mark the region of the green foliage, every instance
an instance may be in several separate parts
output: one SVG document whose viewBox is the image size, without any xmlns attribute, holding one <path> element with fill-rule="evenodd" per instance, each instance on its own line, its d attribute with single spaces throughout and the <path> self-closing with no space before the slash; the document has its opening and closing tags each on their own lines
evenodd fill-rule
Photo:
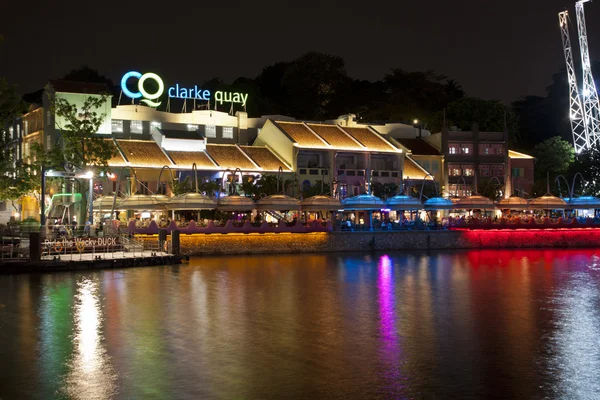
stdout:
<svg viewBox="0 0 600 400">
<path fill-rule="evenodd" d="M 587 195 L 600 197 L 600 146 L 596 143 L 591 149 L 581 152 L 576 158 L 570 169 L 570 176 L 575 176 L 575 174 L 580 173 L 584 179 L 582 183 L 579 176 L 576 182 L 574 193 L 578 195 Z M 573 184 L 570 180 L 569 184 Z"/>
<path fill-rule="evenodd" d="M 51 108 L 57 117 L 65 120 L 65 125 L 59 127 L 62 131 L 63 149 L 65 160 L 84 170 L 91 166 L 96 167 L 103 171 L 108 170 L 108 162 L 117 152 L 113 143 L 96 133 L 103 123 L 106 115 L 98 112 L 105 104 L 108 99 L 108 96 L 90 96 L 84 99 L 83 104 L 80 108 L 64 99 L 55 97 L 51 99 Z"/>
<path fill-rule="evenodd" d="M 15 117 L 21 116 L 27 109 L 25 104 L 17 92 L 15 86 L 9 84 L 4 78 L 0 78 L 0 133 L 4 130 L 5 125 L 10 122 Z"/>
<path fill-rule="evenodd" d="M 278 193 L 278 183 L 277 185 L 278 177 L 275 175 L 269 174 L 265 174 L 260 177 L 256 182 L 256 193 L 260 196 L 266 195 L 267 196 L 272 195 Z M 283 189 L 282 186 L 282 182 L 280 182 L 279 188 L 279 192 Z"/>
<path fill-rule="evenodd" d="M 504 130 L 505 112 L 506 114 L 506 122 L 509 133 L 509 138 L 512 144 L 518 143 L 519 139 L 519 126 L 517 117 L 513 110 L 509 109 L 502 102 L 495 100 L 486 100 L 478 98 L 469 97 L 465 97 L 449 103 L 446 109 L 446 122 L 448 126 L 455 126 L 462 130 L 468 131 L 472 129 L 472 124 L 477 123 L 480 131 L 500 132 Z M 443 118 L 439 112 L 437 122 L 440 124 Z M 437 131 L 437 125 L 432 128 Z"/>
<path fill-rule="evenodd" d="M 573 146 L 559 136 L 555 136 L 536 145 L 533 150 L 533 154 L 537 159 L 535 166 L 535 172 L 536 180 L 545 180 L 548 173 L 550 174 L 550 178 L 554 179 L 556 175 L 569 173 L 568 172 L 575 159 L 575 155 Z"/>
<path fill-rule="evenodd" d="M 304 199 L 305 198 L 311 197 L 319 195 L 326 195 L 331 196 L 331 189 L 330 185 L 322 180 L 317 180 L 315 183 L 309 186 L 307 185 L 301 188 L 301 193 Z"/>
<path fill-rule="evenodd" d="M 386 183 L 384 184 L 380 182 L 372 182 L 371 187 L 371 193 L 375 196 L 385 200 L 386 199 L 392 197 L 396 195 L 398 191 L 398 185 L 394 183 Z"/>
<path fill-rule="evenodd" d="M 494 201 L 499 200 L 502 194 L 502 185 L 498 183 L 495 179 L 482 179 L 478 181 L 477 187 L 477 191 L 479 195 L 486 197 Z"/>
</svg>

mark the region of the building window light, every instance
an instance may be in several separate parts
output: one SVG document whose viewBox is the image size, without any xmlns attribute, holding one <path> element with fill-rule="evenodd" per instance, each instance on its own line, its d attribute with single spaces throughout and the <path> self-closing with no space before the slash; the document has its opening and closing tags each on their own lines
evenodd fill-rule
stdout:
<svg viewBox="0 0 600 400">
<path fill-rule="evenodd" d="M 150 125 L 150 131 L 152 135 L 155 131 L 157 131 L 162 127 L 161 123 L 156 121 L 152 121 Z"/>
<path fill-rule="evenodd" d="M 223 127 L 223 138 L 226 139 L 233 139 L 233 127 Z"/>
<path fill-rule="evenodd" d="M 111 123 L 111 129 L 112 133 L 123 133 L 123 121 L 121 120 L 112 120 Z"/>
<path fill-rule="evenodd" d="M 214 125 L 206 125 L 205 128 L 205 137 L 208 138 L 216 138 L 216 126 Z"/>
<path fill-rule="evenodd" d="M 197 131 L 198 129 L 198 125 L 192 124 L 188 124 L 187 126 L 187 130 L 190 131 Z"/>
<path fill-rule="evenodd" d="M 140 134 L 144 133 L 143 132 L 143 128 L 142 121 L 134 120 L 131 121 L 130 129 L 131 133 Z"/>
</svg>

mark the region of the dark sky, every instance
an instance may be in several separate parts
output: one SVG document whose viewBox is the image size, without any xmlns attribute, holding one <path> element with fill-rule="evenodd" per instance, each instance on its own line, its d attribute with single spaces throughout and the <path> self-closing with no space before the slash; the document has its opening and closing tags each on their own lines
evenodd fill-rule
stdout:
<svg viewBox="0 0 600 400">
<path fill-rule="evenodd" d="M 409 71 L 432 69 L 457 80 L 470 95 L 510 101 L 524 94 L 543 94 L 553 75 L 564 63 L 556 14 L 567 5 L 575 23 L 574 0 L 522 0 L 500 1 L 467 0 L 391 1 L 234 1 L 108 1 L 92 2 L 67 0 L 51 1 L 24 1 L 4 0 L 0 32 L 6 38 L 0 48 L 0 75 L 19 86 L 20 92 L 30 92 L 42 87 L 47 80 L 60 77 L 70 70 L 86 64 L 117 82 L 127 70 L 158 73 L 167 82 L 178 82 L 192 85 L 217 76 L 229 82 L 239 76 L 255 77 L 264 66 L 280 61 L 290 60 L 311 49 L 344 57 L 349 76 L 371 80 L 380 79 L 389 68 L 398 67 Z M 593 59 L 600 57 L 600 1 L 586 4 L 589 42 Z M 578 43 L 572 33 L 573 44 Z"/>
</svg>

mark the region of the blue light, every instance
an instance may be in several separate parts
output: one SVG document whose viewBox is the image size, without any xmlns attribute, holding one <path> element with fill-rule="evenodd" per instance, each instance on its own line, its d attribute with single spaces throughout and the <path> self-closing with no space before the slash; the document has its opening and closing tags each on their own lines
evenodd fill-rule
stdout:
<svg viewBox="0 0 600 400">
<path fill-rule="evenodd" d="M 129 97 L 133 99 L 140 98 L 142 97 L 142 93 L 138 91 L 137 93 L 134 93 L 130 91 L 127 87 L 127 80 L 132 77 L 140 79 L 142 76 L 142 74 L 136 71 L 130 71 L 123 76 L 121 80 L 121 87 L 124 94 Z"/>
</svg>

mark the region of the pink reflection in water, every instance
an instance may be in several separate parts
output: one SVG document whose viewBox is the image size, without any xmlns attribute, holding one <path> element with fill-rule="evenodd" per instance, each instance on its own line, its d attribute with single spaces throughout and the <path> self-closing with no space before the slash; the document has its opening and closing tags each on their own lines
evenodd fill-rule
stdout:
<svg viewBox="0 0 600 400">
<path fill-rule="evenodd" d="M 396 329 L 395 300 L 393 270 L 392 260 L 387 254 L 380 257 L 378 265 L 378 276 L 377 280 L 379 315 L 379 328 L 381 344 L 380 349 L 382 360 L 385 366 L 385 373 L 383 378 L 387 381 L 387 390 L 390 392 L 399 392 L 403 387 L 398 385 L 402 381 L 400 368 L 401 360 L 401 349 L 399 341 L 400 340 Z"/>
</svg>

